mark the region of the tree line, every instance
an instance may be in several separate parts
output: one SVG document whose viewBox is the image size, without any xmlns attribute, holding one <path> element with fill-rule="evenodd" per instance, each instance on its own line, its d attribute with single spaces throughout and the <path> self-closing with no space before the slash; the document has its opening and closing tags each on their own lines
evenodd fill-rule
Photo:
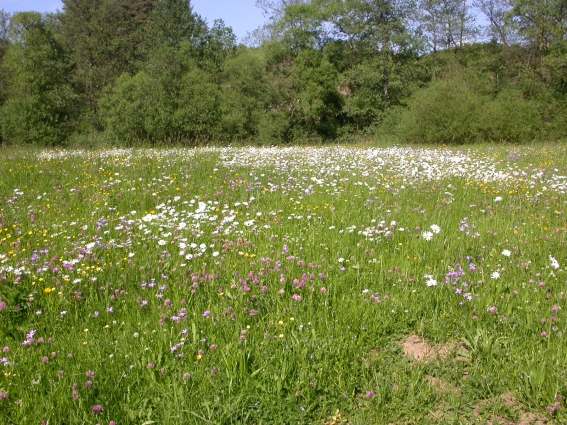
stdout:
<svg viewBox="0 0 567 425">
<path fill-rule="evenodd" d="M 238 44 L 234 31 L 220 20 L 208 24 L 194 12 L 188 0 L 64 0 L 61 12 L 51 14 L 19 13 L 12 15 L 0 10 L 0 144 L 81 145 L 103 142 L 116 144 L 257 142 L 266 144 L 323 142 L 370 135 L 420 143 L 514 142 L 567 138 L 567 0 L 258 0 L 267 17 L 267 24 L 250 35 L 246 44 Z"/>
</svg>

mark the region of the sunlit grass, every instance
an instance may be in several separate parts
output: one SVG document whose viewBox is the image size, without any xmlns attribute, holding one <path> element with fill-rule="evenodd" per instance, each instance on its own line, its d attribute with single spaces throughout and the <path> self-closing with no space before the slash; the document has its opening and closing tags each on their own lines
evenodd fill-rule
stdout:
<svg viewBox="0 0 567 425">
<path fill-rule="evenodd" d="M 567 150 L 560 146 L 414 150 L 352 148 L 159 150 L 49 154 L 3 151 L 0 165 L 0 348 L 5 346 L 0 367 L 0 423 L 15 424 L 152 424 L 261 424 L 484 423 L 530 415 L 543 420 L 567 421 L 564 411 L 546 410 L 559 395 L 567 396 L 565 322 L 567 273 L 566 176 Z M 402 344 L 410 335 L 420 336 L 427 344 L 452 347 L 444 357 L 418 362 L 404 355 Z"/>
</svg>

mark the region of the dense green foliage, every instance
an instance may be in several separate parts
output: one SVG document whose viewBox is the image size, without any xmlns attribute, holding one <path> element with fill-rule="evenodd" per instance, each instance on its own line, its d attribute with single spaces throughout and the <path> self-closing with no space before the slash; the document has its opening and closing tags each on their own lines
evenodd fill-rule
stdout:
<svg viewBox="0 0 567 425">
<path fill-rule="evenodd" d="M 520 91 L 511 88 L 505 89 L 494 95 L 483 94 L 478 88 L 456 76 L 446 79 L 433 82 L 428 87 L 418 91 L 409 98 L 405 109 L 396 109 L 390 112 L 391 120 L 395 125 L 384 129 L 398 136 L 403 140 L 416 143 L 462 143 L 481 142 L 486 140 L 500 142 L 512 142 L 532 140 L 552 132 L 543 127 L 544 120 L 540 105 L 534 100 L 526 99 Z"/>
<path fill-rule="evenodd" d="M 237 44 L 233 31 L 220 20 L 208 25 L 192 9 L 189 0 L 65 0 L 62 13 L 51 15 L 0 13 L 0 139 L 3 143 L 52 145 L 83 141 L 86 134 L 115 143 L 195 143 L 255 141 L 265 144 L 328 141 L 365 133 L 397 137 L 400 141 L 464 143 L 482 140 L 516 142 L 567 137 L 567 9 L 563 0 L 421 0 L 417 1 L 363 0 L 260 1 L 270 18 L 253 47 Z"/>
<path fill-rule="evenodd" d="M 50 145 L 59 143 L 69 134 L 72 124 L 76 95 L 66 79 L 70 69 L 63 50 L 56 40 L 46 21 L 37 13 L 23 13 L 16 16 L 12 24 L 16 30 L 20 42 L 9 48 L 5 55 L 3 63 L 8 83 L 6 89 L 7 99 L 2 108 L 2 133 L 6 139 L 11 140 Z"/>
</svg>

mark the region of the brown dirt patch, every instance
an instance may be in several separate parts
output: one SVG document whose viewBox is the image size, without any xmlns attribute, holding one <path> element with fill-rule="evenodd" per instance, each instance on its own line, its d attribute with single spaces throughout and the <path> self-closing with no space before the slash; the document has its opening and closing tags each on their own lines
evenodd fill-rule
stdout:
<svg viewBox="0 0 567 425">
<path fill-rule="evenodd" d="M 487 420 L 486 424 L 489 425 L 516 425 L 514 422 L 506 418 L 500 416 L 494 415 Z"/>
<path fill-rule="evenodd" d="M 428 362 L 440 360 L 445 360 L 455 353 L 460 357 L 463 355 L 463 348 L 460 344 L 453 342 L 442 344 L 432 345 L 424 339 L 415 335 L 410 335 L 401 344 L 404 354 L 408 359 L 419 362 Z"/>
<path fill-rule="evenodd" d="M 475 417 L 480 418 L 483 412 L 488 408 L 494 405 L 501 404 L 505 406 L 519 416 L 518 422 L 498 415 L 490 415 L 486 423 L 489 425 L 546 425 L 550 423 L 544 416 L 531 412 L 526 411 L 525 408 L 519 400 L 510 392 L 506 392 L 498 397 L 496 397 L 478 402 L 475 407 L 473 413 Z"/>
<path fill-rule="evenodd" d="M 503 404 L 507 407 L 511 409 L 516 409 L 521 407 L 521 403 L 517 400 L 513 393 L 509 392 L 506 392 L 500 396 L 500 399 L 502 403 Z"/>
<path fill-rule="evenodd" d="M 517 425 L 547 425 L 549 422 L 546 418 L 530 412 L 526 412 L 522 413 L 518 422 Z"/>
<path fill-rule="evenodd" d="M 446 381 L 442 379 L 431 376 L 426 376 L 426 379 L 429 384 L 434 390 L 438 394 L 442 395 L 461 396 L 461 390 L 457 387 Z"/>
<path fill-rule="evenodd" d="M 563 396 L 559 394 L 557 394 L 555 398 L 555 402 L 546 407 L 547 413 L 551 416 L 556 416 L 559 411 L 563 409 L 564 400 L 565 401 Z"/>
<path fill-rule="evenodd" d="M 433 423 L 444 424 L 448 423 L 448 411 L 451 407 L 444 402 L 443 402 L 437 406 L 435 410 L 433 410 L 429 413 L 428 417 Z"/>
<path fill-rule="evenodd" d="M 420 337 L 413 335 L 407 338 L 402 344 L 403 351 L 405 356 L 410 359 L 417 361 L 423 361 L 432 360 L 437 356 L 432 346 L 426 341 Z"/>
</svg>

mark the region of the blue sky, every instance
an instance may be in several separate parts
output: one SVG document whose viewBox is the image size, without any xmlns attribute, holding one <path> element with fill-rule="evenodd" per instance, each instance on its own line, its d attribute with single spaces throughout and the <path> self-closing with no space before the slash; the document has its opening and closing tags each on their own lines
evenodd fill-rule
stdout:
<svg viewBox="0 0 567 425">
<path fill-rule="evenodd" d="M 234 29 L 237 35 L 240 39 L 244 38 L 249 32 L 261 25 L 264 21 L 261 11 L 255 7 L 256 0 L 192 0 L 193 8 L 211 24 L 216 18 L 221 18 Z M 44 12 L 55 11 L 61 7 L 61 0 L 0 0 L 0 8 L 10 12 L 34 10 Z"/>
</svg>

